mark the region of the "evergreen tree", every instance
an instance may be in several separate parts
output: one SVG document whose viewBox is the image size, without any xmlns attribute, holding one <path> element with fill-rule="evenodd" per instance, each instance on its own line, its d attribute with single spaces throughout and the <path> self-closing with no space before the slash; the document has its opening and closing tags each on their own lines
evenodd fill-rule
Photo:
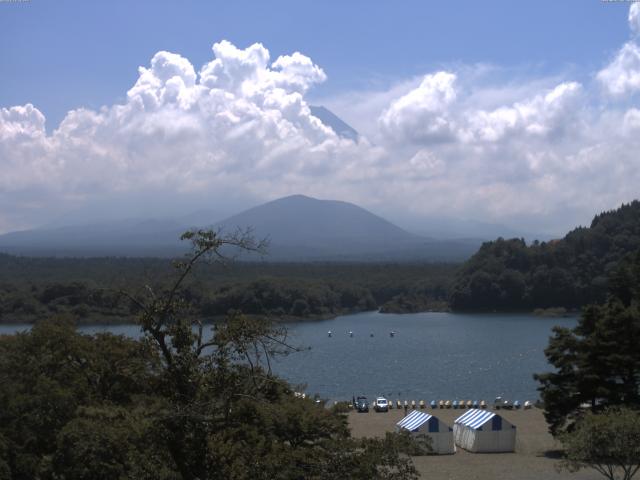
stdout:
<svg viewBox="0 0 640 480">
<path fill-rule="evenodd" d="M 640 314 L 640 251 L 630 258 L 612 275 L 610 293 L 606 302 L 601 305 L 591 305 L 585 309 L 577 326 L 572 329 L 556 327 L 545 353 L 550 363 L 555 367 L 557 371 L 535 375 L 540 384 L 539 390 L 544 404 L 546 418 L 554 435 L 572 427 L 587 411 L 598 412 L 609 406 L 620 405 L 640 407 Z"/>
</svg>

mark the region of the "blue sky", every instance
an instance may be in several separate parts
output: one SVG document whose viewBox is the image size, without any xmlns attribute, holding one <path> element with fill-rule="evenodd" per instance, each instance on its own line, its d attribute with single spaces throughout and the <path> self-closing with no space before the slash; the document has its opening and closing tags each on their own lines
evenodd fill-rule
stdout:
<svg viewBox="0 0 640 480">
<path fill-rule="evenodd" d="M 521 230 L 555 234 L 588 222 L 595 213 L 637 198 L 640 171 L 640 3 L 591 0 L 521 1 L 339 1 L 110 1 L 32 0 L 0 3 L 0 213 L 0 231 L 105 218 L 176 216 L 207 208 L 225 214 L 282 196 L 297 193 L 355 202 L 409 228 L 428 233 L 433 218 L 501 223 Z M 342 139 L 309 112 L 314 103 L 326 106 L 361 132 L 359 141 Z"/>
<path fill-rule="evenodd" d="M 316 98 L 342 91 L 384 85 L 446 65 L 484 63 L 528 68 L 550 73 L 572 68 L 580 75 L 589 75 L 630 36 L 626 27 L 628 4 L 593 0 L 491 1 L 463 0 L 454 2 L 430 1 L 202 1 L 115 0 L 106 2 L 32 0 L 24 3 L 0 5 L 0 71 L 2 75 L 0 106 L 34 103 L 48 118 L 48 128 L 55 128 L 68 110 L 82 106 L 94 108 L 122 101 L 124 92 L 137 80 L 137 66 L 144 65 L 160 49 L 182 54 L 198 67 L 210 59 L 210 45 L 225 38 L 241 48 L 261 41 L 275 57 L 297 50 L 310 57 L 327 72 L 328 80 L 312 94 Z"/>
</svg>

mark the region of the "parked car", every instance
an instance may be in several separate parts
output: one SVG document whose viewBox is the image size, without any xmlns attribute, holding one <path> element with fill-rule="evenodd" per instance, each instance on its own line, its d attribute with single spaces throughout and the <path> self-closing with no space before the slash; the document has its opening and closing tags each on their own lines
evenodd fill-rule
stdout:
<svg viewBox="0 0 640 480">
<path fill-rule="evenodd" d="M 383 397 L 378 397 L 374 402 L 374 410 L 377 412 L 387 412 L 389 409 L 389 404 L 387 400 Z"/>
<path fill-rule="evenodd" d="M 369 403 L 366 397 L 364 396 L 358 396 L 356 399 L 356 404 L 355 402 L 356 410 L 359 412 L 368 412 L 369 410 Z"/>
</svg>

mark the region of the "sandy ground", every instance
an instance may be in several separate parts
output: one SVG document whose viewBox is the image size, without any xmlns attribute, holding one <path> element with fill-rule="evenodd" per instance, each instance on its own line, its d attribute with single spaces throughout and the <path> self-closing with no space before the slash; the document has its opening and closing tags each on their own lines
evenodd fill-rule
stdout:
<svg viewBox="0 0 640 480">
<path fill-rule="evenodd" d="M 603 478 L 596 471 L 584 470 L 577 473 L 557 472 L 558 461 L 554 454 L 558 449 L 558 445 L 547 431 L 547 426 L 541 410 L 535 408 L 530 410 L 498 411 L 502 416 L 517 427 L 516 453 L 492 454 L 470 453 L 458 447 L 454 455 L 415 457 L 414 462 L 422 477 L 437 480 L 453 479 L 457 480 L 486 479 L 550 480 L 599 479 Z M 386 431 L 395 431 L 395 425 L 403 416 L 403 411 L 394 409 L 386 413 L 377 413 L 372 410 L 368 413 L 350 412 L 349 421 L 354 436 L 382 436 Z M 424 410 L 435 415 L 442 421 L 452 426 L 454 419 L 467 410 L 441 409 L 433 410 L 429 409 Z"/>
</svg>

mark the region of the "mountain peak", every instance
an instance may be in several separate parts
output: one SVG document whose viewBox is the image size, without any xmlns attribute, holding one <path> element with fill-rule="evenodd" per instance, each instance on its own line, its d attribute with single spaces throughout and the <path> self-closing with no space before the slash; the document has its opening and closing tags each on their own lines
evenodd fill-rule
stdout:
<svg viewBox="0 0 640 480">
<path fill-rule="evenodd" d="M 323 200 L 321 200 L 316 198 L 301 194 L 293 194 L 273 200 L 273 202 L 286 202 L 307 201 L 312 201 L 319 202 Z"/>
<path fill-rule="evenodd" d="M 268 238 L 270 242 L 268 258 L 272 260 L 340 260 L 395 261 L 401 259 L 439 259 L 466 258 L 478 245 L 456 244 L 449 242 L 438 242 L 410 233 L 365 209 L 349 202 L 314 198 L 303 194 L 293 194 L 254 207 L 211 226 L 231 233 L 238 228 L 251 228 L 256 238 Z M 77 256 L 112 255 L 179 255 L 188 247 L 177 240 L 184 230 L 183 226 L 154 221 L 150 222 L 141 221 L 118 224 L 83 226 L 68 227 L 56 230 L 36 230 L 0 236 L 0 251 L 24 254 Z"/>
<path fill-rule="evenodd" d="M 352 127 L 345 122 L 332 112 L 323 106 L 313 106 L 309 106 L 312 115 L 317 118 L 326 126 L 332 129 L 339 137 L 357 142 L 359 138 L 359 133 Z"/>
</svg>

